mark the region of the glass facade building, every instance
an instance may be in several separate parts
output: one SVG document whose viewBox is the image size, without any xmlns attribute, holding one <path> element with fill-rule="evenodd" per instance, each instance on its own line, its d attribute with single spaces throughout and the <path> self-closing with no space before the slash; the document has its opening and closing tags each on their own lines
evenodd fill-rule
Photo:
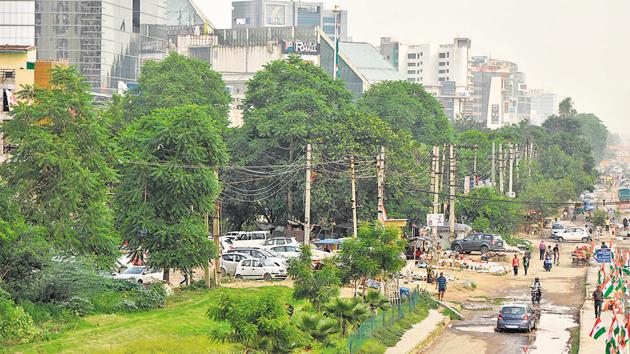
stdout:
<svg viewBox="0 0 630 354">
<path fill-rule="evenodd" d="M 34 38 L 35 26 L 35 0 L 0 0 L 0 45 L 26 45 L 31 46 L 35 44 Z"/>
<path fill-rule="evenodd" d="M 38 60 L 51 60 L 64 61 L 76 66 L 93 87 L 93 92 L 98 96 L 108 97 L 122 84 L 136 82 L 141 66 L 148 60 L 161 59 L 167 54 L 166 0 L 43 0 L 35 0 L 35 43 L 37 47 Z"/>
</svg>

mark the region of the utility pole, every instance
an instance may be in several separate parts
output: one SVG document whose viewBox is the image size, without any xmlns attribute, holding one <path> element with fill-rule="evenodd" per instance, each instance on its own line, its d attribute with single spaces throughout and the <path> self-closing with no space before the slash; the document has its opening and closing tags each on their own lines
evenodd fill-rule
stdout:
<svg viewBox="0 0 630 354">
<path fill-rule="evenodd" d="M 221 219 L 221 202 L 218 198 L 215 203 L 212 226 L 213 238 L 216 249 L 220 251 L 220 239 L 219 239 L 221 231 L 220 229 Z M 214 261 L 214 281 L 216 286 L 220 286 L 221 282 L 221 274 L 220 257 L 219 252 L 217 252 Z"/>
<path fill-rule="evenodd" d="M 210 288 L 210 269 L 209 264 L 210 260 L 207 260 L 204 265 L 204 282 L 207 288 Z M 206 235 L 210 235 L 209 220 L 209 214 L 207 211 L 204 216 L 205 217 Z M 214 236 L 213 234 L 213 238 L 214 240 Z M 220 248 L 216 249 L 219 250 Z"/>
<path fill-rule="evenodd" d="M 431 172 L 432 176 L 431 181 L 432 185 L 433 201 L 433 208 L 432 213 L 435 214 L 439 213 L 439 191 L 440 187 L 439 180 L 439 173 L 440 155 L 439 146 L 435 145 L 433 148 L 432 157 L 432 167 Z M 432 231 L 433 240 L 435 243 L 437 236 L 437 226 L 433 226 Z"/>
<path fill-rule="evenodd" d="M 454 149 L 454 145 L 450 143 L 449 150 L 450 165 L 449 172 L 449 222 L 450 236 L 450 240 L 455 240 L 455 208 L 456 168 L 456 162 Z"/>
<path fill-rule="evenodd" d="M 307 144 L 306 161 L 306 170 L 305 201 L 305 207 L 304 230 L 304 244 L 306 245 L 310 244 L 310 235 L 311 223 L 310 219 L 311 197 L 311 175 L 312 154 L 311 143 Z"/>
<path fill-rule="evenodd" d="M 516 144 L 515 149 L 515 175 L 516 175 L 515 179 L 516 181 L 520 181 L 520 178 L 519 163 L 521 159 L 520 153 L 521 155 L 521 149 L 520 144 Z"/>
<path fill-rule="evenodd" d="M 478 147 L 475 143 L 474 147 L 474 151 L 473 170 L 473 186 L 475 186 L 476 188 L 477 182 L 477 157 Z"/>
<path fill-rule="evenodd" d="M 495 142 L 492 142 L 492 152 L 491 161 L 492 159 L 491 168 L 491 180 L 492 186 L 496 186 L 496 149 Z"/>
<path fill-rule="evenodd" d="M 377 210 L 377 218 L 380 223 L 384 225 L 385 221 L 384 195 L 384 170 L 385 148 L 381 147 L 380 153 L 377 159 L 377 187 L 378 191 Z"/>
<path fill-rule="evenodd" d="M 352 202 L 352 206 L 353 228 L 353 237 L 356 238 L 357 236 L 357 213 L 356 190 L 356 181 L 355 164 L 355 160 L 353 154 L 350 158 L 351 176 L 351 184 Z"/>
<path fill-rule="evenodd" d="M 499 146 L 499 190 L 502 195 L 504 192 L 504 156 L 502 143 L 500 143 Z"/>
<path fill-rule="evenodd" d="M 509 148 L 509 158 L 508 156 L 509 164 L 509 176 L 508 193 L 511 198 L 513 191 L 513 176 L 514 156 L 514 145 L 510 143 Z"/>
<path fill-rule="evenodd" d="M 440 181 L 440 189 L 445 189 L 446 186 L 447 188 L 446 171 L 446 156 L 448 152 L 447 151 L 447 144 L 443 144 L 442 155 L 441 157 L 440 168 L 441 171 L 439 175 Z"/>
</svg>

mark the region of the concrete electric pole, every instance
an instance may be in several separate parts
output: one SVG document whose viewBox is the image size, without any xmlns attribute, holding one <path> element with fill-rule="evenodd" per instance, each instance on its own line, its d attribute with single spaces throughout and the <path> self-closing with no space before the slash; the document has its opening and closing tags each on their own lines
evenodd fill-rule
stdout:
<svg viewBox="0 0 630 354">
<path fill-rule="evenodd" d="M 306 159 L 306 170 L 305 203 L 305 207 L 304 230 L 304 244 L 310 244 L 310 235 L 311 223 L 310 219 L 311 197 L 311 180 L 312 172 L 311 174 L 312 162 L 312 152 L 311 143 L 307 144 Z"/>
<path fill-rule="evenodd" d="M 449 219 L 450 239 L 453 240 L 455 239 L 455 219 L 456 221 L 455 209 L 456 177 L 456 161 L 455 156 L 454 145 L 450 143 L 449 150 L 449 157 L 450 161 L 449 172 Z"/>
<path fill-rule="evenodd" d="M 352 207 L 353 229 L 353 237 L 356 238 L 357 236 L 357 212 L 356 189 L 356 182 L 355 161 L 354 156 L 350 156 L 351 178 L 351 183 L 352 203 Z"/>
</svg>

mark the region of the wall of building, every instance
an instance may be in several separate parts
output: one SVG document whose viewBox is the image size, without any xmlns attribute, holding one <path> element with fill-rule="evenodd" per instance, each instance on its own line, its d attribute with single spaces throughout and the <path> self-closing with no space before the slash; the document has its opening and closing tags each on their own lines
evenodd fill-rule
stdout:
<svg viewBox="0 0 630 354">
<path fill-rule="evenodd" d="M 0 2 L 0 45 L 35 45 L 35 0 L 4 0 Z"/>
<path fill-rule="evenodd" d="M 93 1 L 75 0 L 62 1 L 50 0 L 37 0 L 35 14 L 36 18 L 35 39 L 38 50 L 38 58 L 42 60 L 67 60 L 70 64 L 75 65 L 91 84 L 95 93 L 108 96 L 117 88 L 118 81 L 135 82 L 141 66 L 148 60 L 162 59 L 167 51 L 166 10 L 166 0 L 145 0 L 115 1 L 97 0 Z"/>
</svg>

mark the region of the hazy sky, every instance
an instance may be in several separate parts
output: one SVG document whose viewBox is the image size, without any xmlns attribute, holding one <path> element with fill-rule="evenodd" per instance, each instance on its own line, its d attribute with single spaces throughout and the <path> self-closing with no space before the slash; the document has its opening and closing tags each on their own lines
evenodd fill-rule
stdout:
<svg viewBox="0 0 630 354">
<path fill-rule="evenodd" d="M 367 41 L 377 45 L 381 36 L 392 36 L 408 43 L 450 43 L 455 36 L 471 37 L 473 55 L 486 55 L 515 62 L 526 75 L 529 87 L 551 90 L 562 96 L 572 96 L 579 112 L 592 112 L 599 116 L 609 127 L 622 133 L 630 132 L 630 0 L 441 0 L 437 1 L 421 0 L 322 0 L 329 9 L 335 4 L 348 11 L 349 35 L 356 41 Z M 217 28 L 231 28 L 231 0 L 196 0 L 199 5 Z"/>
</svg>

